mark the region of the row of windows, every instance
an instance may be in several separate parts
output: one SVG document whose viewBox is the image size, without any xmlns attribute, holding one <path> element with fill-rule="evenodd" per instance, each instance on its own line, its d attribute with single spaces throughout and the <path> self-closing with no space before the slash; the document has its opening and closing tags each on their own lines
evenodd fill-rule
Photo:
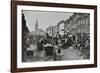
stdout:
<svg viewBox="0 0 100 73">
<path fill-rule="evenodd" d="M 77 33 L 89 33 L 91 31 L 88 29 L 77 29 Z"/>
<path fill-rule="evenodd" d="M 90 19 L 88 18 L 86 19 L 78 20 L 77 23 L 78 25 L 83 24 L 90 24 Z"/>
</svg>

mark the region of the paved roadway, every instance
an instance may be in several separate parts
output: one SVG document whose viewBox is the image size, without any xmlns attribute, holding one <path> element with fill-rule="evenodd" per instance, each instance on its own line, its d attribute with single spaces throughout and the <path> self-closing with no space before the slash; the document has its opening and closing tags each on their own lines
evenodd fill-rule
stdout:
<svg viewBox="0 0 100 73">
<path fill-rule="evenodd" d="M 80 56 L 81 52 L 77 50 L 72 47 L 67 48 L 69 49 L 64 49 L 63 51 L 64 55 L 62 59 L 63 60 L 78 60 L 83 59 L 83 56 Z"/>
<path fill-rule="evenodd" d="M 64 57 L 63 55 L 62 60 L 79 60 L 83 59 L 83 56 L 80 56 L 81 52 L 76 49 L 72 48 L 74 47 L 68 47 L 70 48 L 64 49 L 63 50 Z M 53 58 L 49 58 L 51 59 L 48 59 L 48 61 L 53 61 Z"/>
</svg>

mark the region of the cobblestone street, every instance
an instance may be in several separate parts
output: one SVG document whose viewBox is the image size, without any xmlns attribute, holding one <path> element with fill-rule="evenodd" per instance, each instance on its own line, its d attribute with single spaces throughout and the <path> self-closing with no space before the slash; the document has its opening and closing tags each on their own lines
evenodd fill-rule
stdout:
<svg viewBox="0 0 100 73">
<path fill-rule="evenodd" d="M 76 49 L 72 48 L 74 47 L 68 47 L 70 48 L 64 49 L 63 50 L 64 57 L 63 55 L 62 60 L 79 60 L 83 59 L 83 56 L 80 56 L 81 52 Z M 53 60 L 52 56 L 51 58 L 47 59 L 49 61 L 53 61 Z"/>
<path fill-rule="evenodd" d="M 83 59 L 83 56 L 78 56 L 80 55 L 80 51 L 77 50 L 72 47 L 67 48 L 69 49 L 65 49 L 63 50 L 64 54 L 63 58 L 61 59 L 66 60 L 78 60 Z"/>
</svg>

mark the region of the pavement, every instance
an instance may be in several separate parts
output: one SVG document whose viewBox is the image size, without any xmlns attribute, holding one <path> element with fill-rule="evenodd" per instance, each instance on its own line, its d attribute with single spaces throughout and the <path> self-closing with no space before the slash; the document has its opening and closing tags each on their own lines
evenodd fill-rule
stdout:
<svg viewBox="0 0 100 73">
<path fill-rule="evenodd" d="M 68 48 L 63 50 L 64 56 L 63 55 L 62 60 L 79 60 L 83 59 L 83 56 L 80 56 L 81 52 L 76 49 L 72 48 L 74 47 L 70 47 Z"/>
</svg>

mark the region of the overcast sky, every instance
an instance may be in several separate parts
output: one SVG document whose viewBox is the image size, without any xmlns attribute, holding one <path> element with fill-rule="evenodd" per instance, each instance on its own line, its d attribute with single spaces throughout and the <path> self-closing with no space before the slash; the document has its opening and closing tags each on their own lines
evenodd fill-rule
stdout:
<svg viewBox="0 0 100 73">
<path fill-rule="evenodd" d="M 30 32 L 35 30 L 35 24 L 37 19 L 38 23 L 38 28 L 41 29 L 46 30 L 47 27 L 53 25 L 55 26 L 55 24 L 56 26 L 59 21 L 68 19 L 73 13 L 69 12 L 63 13 L 65 12 L 49 12 L 39 11 L 35 11 L 29 10 L 31 11 L 27 10 L 24 10 L 23 12 L 25 16 L 26 24 L 28 28 L 30 31 Z"/>
</svg>

